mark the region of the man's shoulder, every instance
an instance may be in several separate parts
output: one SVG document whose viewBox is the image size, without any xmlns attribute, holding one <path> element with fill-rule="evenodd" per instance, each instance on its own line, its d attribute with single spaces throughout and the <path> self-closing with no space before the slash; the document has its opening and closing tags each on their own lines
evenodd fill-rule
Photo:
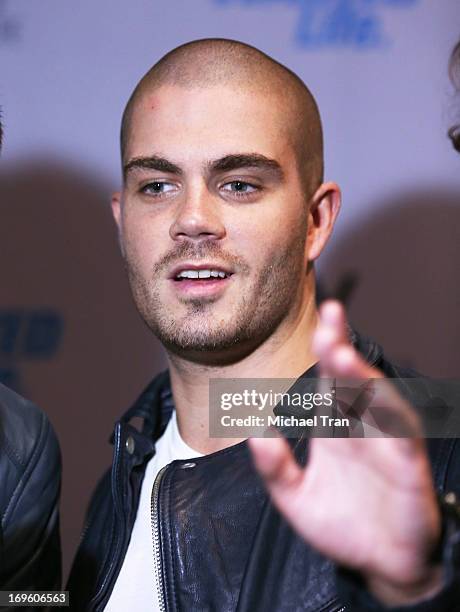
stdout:
<svg viewBox="0 0 460 612">
<path fill-rule="evenodd" d="M 403 366 L 396 363 L 390 358 L 386 354 L 382 345 L 377 342 L 373 339 L 350 328 L 349 333 L 350 340 L 354 346 L 361 354 L 366 361 L 372 366 L 377 368 L 388 378 L 412 379 L 419 378 L 427 381 L 430 379 L 409 366 Z"/>
<path fill-rule="evenodd" d="M 369 339 L 360 337 L 360 341 L 367 347 L 374 348 L 365 348 L 375 356 L 374 365 L 388 378 L 393 379 L 398 390 L 411 404 L 421 418 L 426 436 L 425 441 L 431 465 L 435 487 L 440 494 L 452 490 L 460 499 L 460 439 L 456 430 L 452 430 L 448 423 L 457 423 L 455 419 L 448 419 L 452 409 L 457 409 L 452 404 L 452 394 L 449 389 L 448 382 L 434 379 L 421 373 L 410 367 L 398 365 L 388 358 L 381 347 Z"/>
</svg>

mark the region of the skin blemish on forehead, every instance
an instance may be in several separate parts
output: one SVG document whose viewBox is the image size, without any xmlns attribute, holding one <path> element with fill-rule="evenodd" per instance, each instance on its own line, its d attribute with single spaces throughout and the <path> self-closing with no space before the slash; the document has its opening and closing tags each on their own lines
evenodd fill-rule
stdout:
<svg viewBox="0 0 460 612">
<path fill-rule="evenodd" d="M 141 101 L 141 105 L 144 109 L 149 110 L 156 110 L 158 107 L 158 102 L 156 97 L 155 94 L 150 93 L 150 95 L 146 93 L 144 98 L 143 105 Z"/>
</svg>

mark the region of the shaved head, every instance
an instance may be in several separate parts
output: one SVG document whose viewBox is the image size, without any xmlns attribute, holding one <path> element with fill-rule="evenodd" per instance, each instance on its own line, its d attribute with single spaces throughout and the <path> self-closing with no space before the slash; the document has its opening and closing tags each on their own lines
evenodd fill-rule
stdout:
<svg viewBox="0 0 460 612">
<path fill-rule="evenodd" d="M 316 189 L 323 180 L 323 145 L 321 121 L 317 105 L 312 95 L 300 78 L 287 68 L 252 46 L 236 41 L 221 39 L 204 39 L 185 44 L 169 52 L 152 67 L 141 80 L 130 97 L 123 115 L 121 129 L 121 153 L 124 164 L 133 124 L 134 112 L 138 104 L 144 97 L 165 86 L 175 86 L 187 89 L 202 88 L 224 85 L 234 86 L 236 95 L 239 91 L 263 93 L 269 100 L 275 100 L 285 132 L 295 149 L 301 178 L 308 191 Z"/>
</svg>

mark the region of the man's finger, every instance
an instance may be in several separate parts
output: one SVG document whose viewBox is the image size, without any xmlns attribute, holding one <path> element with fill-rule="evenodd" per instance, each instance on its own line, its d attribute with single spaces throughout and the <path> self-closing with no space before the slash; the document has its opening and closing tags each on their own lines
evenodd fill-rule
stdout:
<svg viewBox="0 0 460 612">
<path fill-rule="evenodd" d="M 320 307 L 319 312 L 321 324 L 333 329 L 336 333 L 337 341 L 343 343 L 348 341 L 347 324 L 345 311 L 341 303 L 336 300 L 326 300 Z"/>
<path fill-rule="evenodd" d="M 275 503 L 282 512 L 287 516 L 291 514 L 292 508 L 291 503 L 300 489 L 303 479 L 304 473 L 301 467 L 297 463 L 286 440 L 282 438 L 251 438 L 248 442 L 252 453 L 255 465 L 257 469 L 264 479 L 267 487 Z"/>
<path fill-rule="evenodd" d="M 338 301 L 329 300 L 322 304 L 319 310 L 319 323 L 313 337 L 313 349 L 320 361 L 320 365 L 321 375 L 325 377 L 332 377 L 335 375 L 330 371 L 332 366 L 331 359 L 335 349 L 349 345 L 345 312 L 342 306 Z"/>
<path fill-rule="evenodd" d="M 330 300 L 324 303 L 320 311 L 320 321 L 314 339 L 314 349 L 320 360 L 321 377 L 333 378 L 338 381 L 338 386 L 345 385 L 348 380 L 353 387 L 353 382 L 360 380 L 381 379 L 374 388 L 371 397 L 369 393 L 373 388 L 373 384 L 366 394 L 368 400 L 366 409 L 360 409 L 358 419 L 374 428 L 374 436 L 379 432 L 400 437 L 415 437 L 421 435 L 421 429 L 417 416 L 395 389 L 391 383 L 385 384 L 383 374 L 376 368 L 370 366 L 360 354 L 350 343 L 348 338 L 345 312 L 343 306 L 339 302 Z M 340 403 L 342 412 L 346 413 L 347 401 Z M 337 400 L 342 399 L 337 394 Z"/>
<path fill-rule="evenodd" d="M 349 345 L 339 345 L 331 348 L 328 358 L 328 365 L 329 375 L 335 378 L 340 377 L 352 379 L 356 379 L 383 378 L 382 373 L 377 369 L 370 366 L 353 346 Z"/>
<path fill-rule="evenodd" d="M 313 346 L 315 353 L 320 359 L 321 376 L 334 378 L 339 377 L 345 377 L 358 379 L 375 378 L 382 378 L 382 373 L 368 365 L 351 344 L 348 336 L 346 315 L 343 307 L 338 301 L 328 300 L 322 304 L 319 312 L 320 320 L 313 339 Z"/>
</svg>

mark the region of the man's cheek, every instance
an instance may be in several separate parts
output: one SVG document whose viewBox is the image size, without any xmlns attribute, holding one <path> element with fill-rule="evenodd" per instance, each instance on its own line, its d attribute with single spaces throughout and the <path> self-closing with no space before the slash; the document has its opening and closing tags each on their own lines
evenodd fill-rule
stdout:
<svg viewBox="0 0 460 612">
<path fill-rule="evenodd" d="M 154 262 L 153 255 L 152 241 L 144 229 L 135 226 L 133 227 L 127 227 L 124 236 L 124 245 L 126 256 L 129 260 L 138 266 L 142 266 L 150 262 Z"/>
</svg>

